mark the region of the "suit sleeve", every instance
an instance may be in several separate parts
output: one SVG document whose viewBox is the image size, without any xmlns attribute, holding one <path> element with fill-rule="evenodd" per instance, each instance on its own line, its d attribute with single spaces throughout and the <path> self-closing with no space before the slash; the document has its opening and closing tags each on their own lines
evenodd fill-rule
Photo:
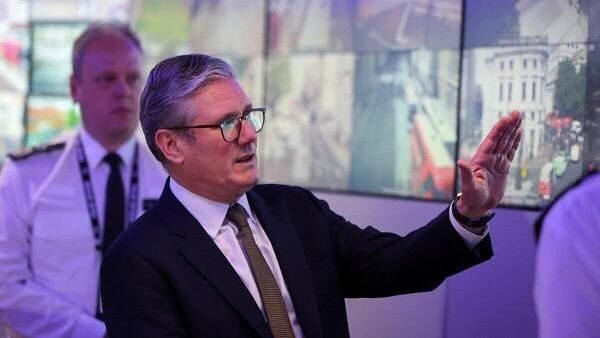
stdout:
<svg viewBox="0 0 600 338">
<path fill-rule="evenodd" d="M 188 336 L 177 305 L 173 302 L 174 296 L 165 279 L 150 263 L 130 252 L 111 250 L 104 260 L 101 269 L 101 292 L 105 318 L 107 325 L 108 336 L 112 338 L 119 338 L 184 337 Z"/>
<path fill-rule="evenodd" d="M 0 175 L 0 321 L 24 336 L 69 337 L 103 337 L 105 333 L 105 327 L 103 323 L 86 313 L 80 306 L 69 301 L 59 294 L 47 288 L 36 280 L 29 266 L 30 254 L 30 227 L 27 216 L 30 203 L 29 189 L 20 174 L 19 170 L 12 161 L 7 161 Z"/>
<path fill-rule="evenodd" d="M 326 202 L 317 199 L 310 193 L 310 197 L 326 218 L 331 230 L 331 238 L 338 264 L 338 272 L 346 297 L 381 297 L 433 290 L 443 282 L 445 278 L 486 260 L 492 256 L 491 241 L 487 235 L 472 251 L 452 226 L 447 208 L 426 225 L 404 236 L 386 232 L 381 232 L 370 226 L 363 229 L 349 222 L 342 217 L 331 211 Z"/>
</svg>

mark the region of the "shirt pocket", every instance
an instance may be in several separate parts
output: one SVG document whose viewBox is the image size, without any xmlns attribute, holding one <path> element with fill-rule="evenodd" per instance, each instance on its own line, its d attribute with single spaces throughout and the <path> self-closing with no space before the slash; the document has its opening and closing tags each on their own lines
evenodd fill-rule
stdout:
<svg viewBox="0 0 600 338">
<path fill-rule="evenodd" d="M 68 242 L 83 239 L 90 239 L 94 237 L 89 214 L 87 212 L 68 210 L 59 211 L 51 210 L 40 210 L 33 216 L 32 229 L 32 237 L 34 238 L 59 242 Z"/>
<path fill-rule="evenodd" d="M 62 289 L 69 285 L 79 285 L 88 286 L 90 282 L 97 279 L 97 272 L 99 265 L 99 253 L 96 249 L 96 243 L 91 226 L 88 213 L 81 211 L 60 212 L 49 210 L 37 211 L 33 220 L 31 242 L 31 256 L 30 266 L 38 281 L 56 290 L 66 291 Z"/>
</svg>

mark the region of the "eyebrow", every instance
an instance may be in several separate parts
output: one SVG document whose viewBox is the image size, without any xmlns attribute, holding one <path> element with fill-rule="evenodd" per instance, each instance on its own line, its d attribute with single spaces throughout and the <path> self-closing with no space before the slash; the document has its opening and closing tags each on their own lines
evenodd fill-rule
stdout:
<svg viewBox="0 0 600 338">
<path fill-rule="evenodd" d="M 235 117 L 239 116 L 239 113 L 237 111 L 233 111 L 228 113 L 227 113 L 223 119 L 221 121 L 231 117 Z M 253 107 L 252 103 L 248 103 L 243 109 L 242 111 L 242 115 L 248 111 L 249 110 L 253 108 Z"/>
</svg>

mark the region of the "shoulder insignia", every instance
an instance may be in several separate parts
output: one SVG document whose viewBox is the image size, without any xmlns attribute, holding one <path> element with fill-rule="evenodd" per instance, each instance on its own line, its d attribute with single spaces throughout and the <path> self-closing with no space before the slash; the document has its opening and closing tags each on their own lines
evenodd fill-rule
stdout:
<svg viewBox="0 0 600 338">
<path fill-rule="evenodd" d="M 8 156 L 11 160 L 16 161 L 23 160 L 37 154 L 48 153 L 56 150 L 60 150 L 64 148 L 67 142 L 55 142 L 57 143 L 52 143 L 31 147 L 26 147 L 21 150 L 14 153 L 9 154 Z"/>
</svg>

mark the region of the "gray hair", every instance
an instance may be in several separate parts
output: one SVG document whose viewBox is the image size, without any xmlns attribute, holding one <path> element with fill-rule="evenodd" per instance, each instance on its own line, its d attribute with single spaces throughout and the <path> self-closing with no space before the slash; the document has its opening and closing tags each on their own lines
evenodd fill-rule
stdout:
<svg viewBox="0 0 600 338">
<path fill-rule="evenodd" d="M 142 93 L 140 101 L 140 119 L 145 138 L 149 148 L 157 159 L 164 163 L 165 158 L 155 142 L 154 137 L 158 129 L 166 129 L 187 124 L 193 116 L 185 104 L 187 99 L 212 82 L 221 79 L 235 79 L 234 71 L 226 61 L 212 56 L 200 54 L 190 54 L 177 56 L 163 60 L 152 69 Z M 192 137 L 188 130 L 183 130 L 184 135 L 187 131 L 187 136 Z"/>
<path fill-rule="evenodd" d="M 81 64 L 86 50 L 92 42 L 102 37 L 111 36 L 122 36 L 127 39 L 143 54 L 141 43 L 138 37 L 133 31 L 128 24 L 116 22 L 94 22 L 89 24 L 86 28 L 77 38 L 74 43 L 72 53 L 72 67 L 73 74 L 77 79 L 81 79 Z"/>
</svg>

